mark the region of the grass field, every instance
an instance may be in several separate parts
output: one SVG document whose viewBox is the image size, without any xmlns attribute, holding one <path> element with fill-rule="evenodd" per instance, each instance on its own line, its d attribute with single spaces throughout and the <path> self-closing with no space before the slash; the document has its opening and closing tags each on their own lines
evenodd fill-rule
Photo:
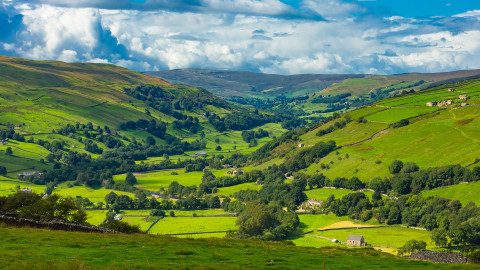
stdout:
<svg viewBox="0 0 480 270">
<path fill-rule="evenodd" d="M 107 210 L 87 210 L 87 223 L 98 226 L 99 225 L 105 220 L 106 216 Z"/>
<path fill-rule="evenodd" d="M 87 198 L 93 202 L 101 202 L 105 203 L 104 199 L 107 194 L 113 191 L 118 195 L 126 195 L 133 198 L 133 193 L 114 190 L 108 189 L 102 187 L 96 188 L 92 188 L 84 186 L 76 186 L 70 187 L 72 188 L 67 187 L 67 183 L 63 183 L 54 188 L 53 193 L 60 195 L 64 197 L 70 197 L 74 198 L 77 196 L 82 196 L 83 198 Z"/>
<path fill-rule="evenodd" d="M 348 217 L 338 217 L 331 213 L 327 215 L 323 214 L 315 215 L 307 214 L 303 214 L 299 215 L 301 232 L 304 233 L 310 231 L 333 224 L 342 221 L 350 220 L 349 219 Z"/>
<path fill-rule="evenodd" d="M 237 218 L 235 217 L 165 217 L 152 227 L 149 233 L 156 234 L 169 234 L 188 233 L 207 232 L 220 231 L 235 230 L 237 226 L 235 225 Z M 208 233 L 203 236 L 208 237 Z"/>
<path fill-rule="evenodd" d="M 435 247 L 430 238 L 430 232 L 421 230 L 399 227 L 386 227 L 382 228 L 364 228 L 358 229 L 336 230 L 320 232 L 314 234 L 333 239 L 338 239 L 339 241 L 346 242 L 348 235 L 363 235 L 367 243 L 373 245 L 380 245 L 385 246 L 400 247 L 410 240 L 424 240 L 427 244 L 427 248 L 433 248 Z M 323 239 L 319 238 L 323 241 L 328 241 Z"/>
<path fill-rule="evenodd" d="M 168 215 L 171 211 L 175 211 L 174 212 L 176 216 L 182 215 L 191 217 L 195 212 L 197 215 L 205 215 L 226 214 L 226 212 L 221 209 L 204 209 L 206 210 L 165 210 L 166 214 Z M 122 215 L 149 215 L 151 211 L 152 210 L 123 210 L 119 213 Z"/>
<path fill-rule="evenodd" d="M 478 196 L 480 193 L 480 182 L 473 182 L 475 183 L 461 184 L 455 185 L 442 187 L 422 192 L 422 196 L 437 196 L 453 200 L 458 200 L 464 205 L 470 202 L 474 202 L 478 207 L 480 204 L 480 196 Z"/>
<path fill-rule="evenodd" d="M 356 191 L 349 190 L 345 189 L 319 188 L 321 189 L 317 189 L 307 190 L 305 192 L 308 198 L 316 199 L 317 200 L 322 201 L 326 201 L 327 199 L 330 195 L 334 195 L 336 199 L 342 198 L 344 196 L 351 193 L 355 193 Z M 363 192 L 371 199 L 373 192 L 369 191 L 367 191 Z"/>
<path fill-rule="evenodd" d="M 435 264 L 427 262 L 409 260 L 369 249 L 355 249 L 333 248 L 317 249 L 291 246 L 280 243 L 267 243 L 259 241 L 227 240 L 215 238 L 201 239 L 196 240 L 148 235 L 112 235 L 12 228 L 0 228 L 0 239 L 9 239 L 0 246 L 0 267 L 7 269 L 77 269 L 81 268 L 98 269 L 151 269 L 160 267 L 174 269 L 221 269 L 242 268 L 257 269 L 262 268 L 285 269 L 318 269 L 324 262 L 328 269 L 384 269 L 479 269 L 473 265 L 457 265 Z"/>
<path fill-rule="evenodd" d="M 31 189 L 38 194 L 43 193 L 45 189 L 45 185 L 36 185 L 29 182 L 17 180 L 11 180 L 11 179 L 0 176 L 0 196 L 7 196 L 14 193 L 16 191 L 16 187 L 19 186 L 21 190 L 23 188 L 27 188 Z"/>
<path fill-rule="evenodd" d="M 219 188 L 217 194 L 220 195 L 230 196 L 230 197 L 235 193 L 241 190 L 249 190 L 247 189 L 254 190 L 260 190 L 262 186 L 255 183 L 244 183 L 238 185 L 227 187 Z"/>
<path fill-rule="evenodd" d="M 193 172 L 185 173 L 183 169 L 179 169 L 175 170 L 167 170 L 154 172 L 142 173 L 136 173 L 134 174 L 137 179 L 137 183 L 135 186 L 142 189 L 154 192 L 158 192 L 161 187 L 167 188 L 171 182 L 176 181 L 180 184 L 186 186 L 198 186 L 202 180 L 203 172 Z M 217 177 L 225 176 L 227 171 L 228 170 L 212 170 L 213 174 Z M 124 174 L 122 175 L 114 175 L 114 182 L 121 182 L 125 180 L 126 175 Z M 176 175 L 172 175 L 172 171 L 178 174 Z"/>
</svg>

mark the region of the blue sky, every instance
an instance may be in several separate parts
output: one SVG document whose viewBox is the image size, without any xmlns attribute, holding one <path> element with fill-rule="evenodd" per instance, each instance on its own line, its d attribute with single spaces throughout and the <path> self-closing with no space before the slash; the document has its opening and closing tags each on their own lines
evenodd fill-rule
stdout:
<svg viewBox="0 0 480 270">
<path fill-rule="evenodd" d="M 189 68 L 230 69 L 282 74 L 315 73 L 343 73 L 394 74 L 410 72 L 435 72 L 480 68 L 480 1 L 452 0 L 378 0 L 374 1 L 342 0 L 100 0 L 0 0 L 0 54 L 35 59 L 50 59 L 71 62 L 111 63 L 139 71 Z"/>
</svg>

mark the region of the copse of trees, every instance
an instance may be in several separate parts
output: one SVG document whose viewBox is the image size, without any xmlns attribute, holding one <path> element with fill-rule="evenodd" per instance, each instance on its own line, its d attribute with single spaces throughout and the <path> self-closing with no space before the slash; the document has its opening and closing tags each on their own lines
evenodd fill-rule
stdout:
<svg viewBox="0 0 480 270">
<path fill-rule="evenodd" d="M 245 209 L 240 214 L 237 221 L 239 228 L 237 232 L 232 234 L 229 234 L 228 237 L 245 239 L 246 238 L 255 238 L 268 241 L 276 241 L 286 239 L 294 233 L 300 222 L 298 216 L 292 212 L 286 212 L 279 206 L 263 204 L 257 201 L 254 201 L 247 203 Z"/>
<path fill-rule="evenodd" d="M 74 201 L 70 199 L 61 197 L 55 194 L 52 195 L 45 199 L 44 199 L 38 194 L 19 191 L 8 196 L 0 197 L 0 212 L 16 213 L 21 217 L 44 221 L 61 220 L 67 222 L 81 224 L 86 223 L 87 215 L 85 211 L 78 207 Z"/>
</svg>

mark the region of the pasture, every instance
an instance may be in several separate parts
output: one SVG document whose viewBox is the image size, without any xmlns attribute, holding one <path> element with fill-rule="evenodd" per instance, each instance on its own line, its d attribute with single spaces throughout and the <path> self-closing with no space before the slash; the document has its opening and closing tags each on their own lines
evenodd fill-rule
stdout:
<svg viewBox="0 0 480 270">
<path fill-rule="evenodd" d="M 169 217 L 167 216 L 155 224 L 151 229 L 149 233 L 154 234 L 167 234 L 190 233 L 212 232 L 217 231 L 222 231 L 233 230 L 237 229 L 236 220 L 238 219 L 235 217 Z M 203 237 L 209 237 L 207 233 Z"/>
<path fill-rule="evenodd" d="M 351 193 L 355 193 L 357 191 L 354 191 L 346 189 L 324 188 L 317 188 L 319 189 L 314 189 L 306 190 L 305 192 L 308 198 L 310 199 L 310 198 L 321 201 L 326 201 L 329 196 L 334 195 L 336 200 L 337 199 L 341 198 L 344 196 Z M 371 199 L 373 192 L 369 191 L 365 191 L 362 193 L 364 193 Z"/>
<path fill-rule="evenodd" d="M 470 202 L 474 202 L 478 207 L 480 204 L 480 196 L 477 195 L 480 194 L 480 181 L 478 182 L 468 183 L 442 187 L 437 188 L 430 190 L 423 191 L 422 194 L 424 196 L 437 196 L 453 200 L 459 200 L 464 206 Z"/>
</svg>

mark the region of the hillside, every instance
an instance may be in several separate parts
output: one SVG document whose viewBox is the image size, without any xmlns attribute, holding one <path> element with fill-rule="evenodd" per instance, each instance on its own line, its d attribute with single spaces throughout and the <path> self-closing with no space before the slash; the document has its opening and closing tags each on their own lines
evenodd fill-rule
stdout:
<svg viewBox="0 0 480 270">
<path fill-rule="evenodd" d="M 66 232 L 15 228 L 0 228 L 0 238 L 9 240 L 0 246 L 0 267 L 7 269 L 32 268 L 39 269 L 141 269 L 167 268 L 184 269 L 258 269 L 262 268 L 285 269 L 319 269 L 323 264 L 328 269 L 383 269 L 387 268 L 402 269 L 479 269 L 473 265 L 458 265 L 436 264 L 426 262 L 409 260 L 369 249 L 349 249 L 334 247 L 320 249 L 299 247 L 280 243 L 266 243 L 258 241 L 235 241 L 216 238 L 200 239 L 184 239 L 162 236 L 136 235 L 122 235 Z"/>
<path fill-rule="evenodd" d="M 309 74 L 293 75 L 286 75 L 266 74 L 243 71 L 211 70 L 199 69 L 177 69 L 175 70 L 145 72 L 146 75 L 162 78 L 173 83 L 181 83 L 204 88 L 218 96 L 226 98 L 236 96 L 250 98 L 273 99 L 278 96 L 294 97 L 303 95 L 323 89 L 349 78 L 363 78 L 365 75 L 354 75 L 350 74 L 342 75 Z"/>
<path fill-rule="evenodd" d="M 317 162 L 309 166 L 304 171 L 309 174 L 322 173 L 332 179 L 339 177 L 349 177 L 356 176 L 366 183 L 375 177 L 384 177 L 389 175 L 389 165 L 395 160 L 400 160 L 404 162 L 414 162 L 422 169 L 457 164 L 466 166 L 476 162 L 480 152 L 477 139 L 479 130 L 478 126 L 480 81 L 476 80 L 468 80 L 460 83 L 447 84 L 408 94 L 385 99 L 368 106 L 352 111 L 338 119 L 334 119 L 322 125 L 300 132 L 299 142 L 303 143 L 308 148 L 318 142 L 333 140 L 340 148 Z M 453 105 L 427 107 L 426 102 L 439 102 L 445 100 L 453 100 Z M 280 157 L 286 155 L 286 159 L 301 149 L 296 148 L 287 154 L 283 150 L 280 156 L 273 149 L 271 157 Z M 402 119 L 408 119 L 408 123 L 404 126 L 395 127 Z M 468 101 L 458 99 L 460 95 L 469 95 Z M 449 88 L 454 88 L 456 92 L 448 92 Z M 333 125 L 342 122 L 346 125 Z M 466 103 L 467 107 L 460 104 Z"/>
</svg>

